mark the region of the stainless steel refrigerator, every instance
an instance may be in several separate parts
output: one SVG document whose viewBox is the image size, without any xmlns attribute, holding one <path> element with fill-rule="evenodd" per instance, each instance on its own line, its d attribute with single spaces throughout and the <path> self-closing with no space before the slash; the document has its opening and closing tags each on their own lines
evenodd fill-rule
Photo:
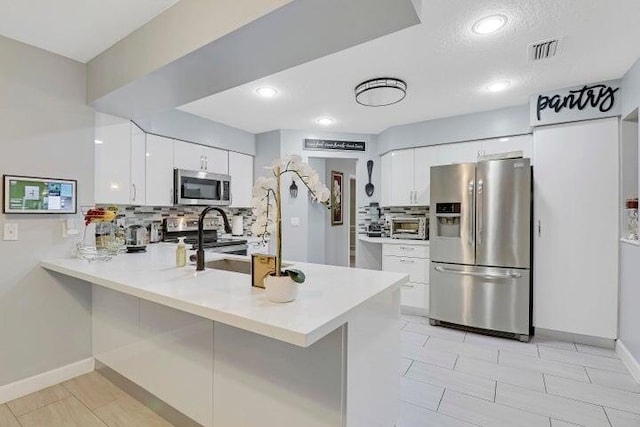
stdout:
<svg viewBox="0 0 640 427">
<path fill-rule="evenodd" d="M 531 320 L 531 246 L 532 176 L 530 159 L 519 158 L 431 167 L 430 244 L 430 266 L 429 315 L 432 324 L 448 323 L 503 333 L 527 342 L 532 333 Z"/>
</svg>

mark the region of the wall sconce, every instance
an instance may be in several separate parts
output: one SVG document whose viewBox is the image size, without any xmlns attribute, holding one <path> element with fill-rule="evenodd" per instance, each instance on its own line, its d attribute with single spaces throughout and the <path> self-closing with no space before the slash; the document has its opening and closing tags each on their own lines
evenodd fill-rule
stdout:
<svg viewBox="0 0 640 427">
<path fill-rule="evenodd" d="M 296 198 L 298 194 L 298 188 L 295 182 L 295 180 L 292 180 L 292 182 L 289 188 L 291 198 Z"/>
</svg>

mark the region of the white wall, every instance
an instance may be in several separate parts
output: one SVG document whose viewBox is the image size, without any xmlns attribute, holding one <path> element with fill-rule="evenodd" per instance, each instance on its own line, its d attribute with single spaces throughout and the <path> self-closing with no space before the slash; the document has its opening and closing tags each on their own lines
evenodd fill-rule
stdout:
<svg viewBox="0 0 640 427">
<path fill-rule="evenodd" d="M 91 356 L 91 287 L 85 283 L 46 272 L 38 266 L 41 259 L 68 256 L 74 241 L 62 238 L 62 222 L 68 215 L 0 215 L 0 223 L 13 222 L 19 225 L 19 242 L 0 241 L 0 351 L 0 386 L 80 360 Z M 2 92 L 0 99 L 0 169 L 2 173 L 78 179 L 79 203 L 93 203 L 94 113 L 86 104 L 86 68 L 83 64 L 0 36 L 0 85 Z M 75 215 L 74 219 L 81 225 L 81 215 Z"/>
<path fill-rule="evenodd" d="M 620 339 L 640 364 L 640 247 L 621 243 L 620 297 L 620 304 L 619 335 Z M 640 106 L 640 59 L 624 76 L 622 82 L 622 117 L 625 117 Z"/>
<path fill-rule="evenodd" d="M 344 177 L 343 184 L 343 224 L 332 226 L 330 223 L 330 214 L 327 210 L 325 213 L 325 243 L 324 247 L 325 251 L 325 263 L 330 265 L 345 266 L 349 266 L 349 220 L 350 208 L 349 204 L 350 196 L 350 176 L 356 176 L 356 161 L 349 159 L 331 159 L 326 161 L 325 166 L 325 182 L 330 189 L 331 171 L 342 172 Z M 363 188 L 366 182 L 361 183 L 356 179 L 356 188 L 362 184 Z"/>
</svg>

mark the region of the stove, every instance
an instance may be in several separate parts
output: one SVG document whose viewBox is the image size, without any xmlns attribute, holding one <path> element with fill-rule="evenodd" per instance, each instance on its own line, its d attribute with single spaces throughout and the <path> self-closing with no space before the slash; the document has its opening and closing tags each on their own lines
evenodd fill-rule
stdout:
<svg viewBox="0 0 640 427">
<path fill-rule="evenodd" d="M 198 245 L 198 216 L 184 216 L 182 217 L 172 217 L 163 219 L 163 241 L 177 243 L 180 237 L 185 237 L 185 243 L 191 246 L 191 250 L 196 250 Z M 247 255 L 247 240 L 241 239 L 218 238 L 217 233 L 218 225 L 215 217 L 209 217 L 204 219 L 204 232 L 203 247 L 210 252 L 235 254 L 242 255 Z"/>
</svg>

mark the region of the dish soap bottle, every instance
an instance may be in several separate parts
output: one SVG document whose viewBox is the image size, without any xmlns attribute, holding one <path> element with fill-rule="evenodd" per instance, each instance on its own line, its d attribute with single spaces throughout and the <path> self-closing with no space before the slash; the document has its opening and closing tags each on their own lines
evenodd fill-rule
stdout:
<svg viewBox="0 0 640 427">
<path fill-rule="evenodd" d="M 185 237 L 181 237 L 177 246 L 176 253 L 176 267 L 182 267 L 186 266 L 186 246 L 184 242 Z"/>
</svg>

